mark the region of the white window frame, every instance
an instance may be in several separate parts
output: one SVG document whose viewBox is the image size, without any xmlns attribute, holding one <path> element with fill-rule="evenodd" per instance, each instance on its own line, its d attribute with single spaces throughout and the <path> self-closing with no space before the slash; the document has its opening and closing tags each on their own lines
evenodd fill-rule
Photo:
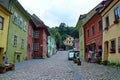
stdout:
<svg viewBox="0 0 120 80">
<path fill-rule="evenodd" d="M 39 38 L 39 31 L 34 31 L 34 38 Z"/>
<path fill-rule="evenodd" d="M 33 51 L 39 51 L 39 43 L 33 43 Z"/>
</svg>

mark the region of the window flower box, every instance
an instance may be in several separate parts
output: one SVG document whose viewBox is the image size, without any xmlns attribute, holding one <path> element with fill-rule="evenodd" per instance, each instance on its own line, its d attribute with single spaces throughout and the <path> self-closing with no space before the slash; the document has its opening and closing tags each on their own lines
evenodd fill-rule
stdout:
<svg viewBox="0 0 120 80">
<path fill-rule="evenodd" d="M 104 30 L 108 30 L 108 27 L 105 27 Z"/>
<path fill-rule="evenodd" d="M 110 53 L 115 53 L 115 48 L 110 48 Z"/>
<path fill-rule="evenodd" d="M 119 46 L 118 51 L 120 54 L 120 48 Z"/>
<path fill-rule="evenodd" d="M 118 18 L 117 20 L 114 21 L 114 24 L 118 24 L 119 22 Z"/>
</svg>

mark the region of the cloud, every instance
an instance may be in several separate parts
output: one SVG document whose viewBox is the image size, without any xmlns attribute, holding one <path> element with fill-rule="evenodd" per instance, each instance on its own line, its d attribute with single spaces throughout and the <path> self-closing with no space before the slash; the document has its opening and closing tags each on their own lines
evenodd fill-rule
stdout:
<svg viewBox="0 0 120 80">
<path fill-rule="evenodd" d="M 24 7 L 26 10 L 32 14 L 35 13 L 40 19 L 44 21 L 45 24 L 51 27 L 58 26 L 59 26 L 60 23 L 63 22 L 67 24 L 69 26 L 75 26 L 79 17 L 80 14 L 84 14 L 87 13 L 94 8 L 97 4 L 101 2 L 103 0 L 34 0 L 36 1 L 32 0 L 18 0 Z"/>
</svg>

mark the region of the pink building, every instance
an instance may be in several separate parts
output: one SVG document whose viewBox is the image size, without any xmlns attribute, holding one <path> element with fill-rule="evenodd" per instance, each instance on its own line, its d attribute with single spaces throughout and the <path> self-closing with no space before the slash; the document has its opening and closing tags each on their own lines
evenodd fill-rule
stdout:
<svg viewBox="0 0 120 80">
<path fill-rule="evenodd" d="M 48 56 L 48 41 L 47 43 L 48 39 L 49 31 L 47 26 L 45 25 L 43 21 L 41 21 L 34 13 L 31 17 L 29 29 L 30 30 L 28 34 L 30 34 L 31 34 L 31 36 L 29 35 L 28 38 L 28 51 L 31 51 L 29 52 L 28 53 L 28 58 L 32 58 L 30 57 L 37 58 L 44 58 Z M 30 49 L 29 47 L 30 45 Z"/>
</svg>

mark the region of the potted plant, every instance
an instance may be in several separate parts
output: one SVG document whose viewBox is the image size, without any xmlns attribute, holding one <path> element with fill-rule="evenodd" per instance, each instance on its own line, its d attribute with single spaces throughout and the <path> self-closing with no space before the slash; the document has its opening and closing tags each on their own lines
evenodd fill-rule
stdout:
<svg viewBox="0 0 120 80">
<path fill-rule="evenodd" d="M 77 65 L 81 65 L 81 61 L 79 57 L 77 60 Z"/>
<path fill-rule="evenodd" d="M 77 58 L 75 58 L 73 59 L 74 63 L 77 63 Z"/>
<path fill-rule="evenodd" d="M 4 64 L 0 64 L 0 73 L 2 73 L 6 72 L 6 68 Z"/>
<path fill-rule="evenodd" d="M 5 64 L 6 69 L 7 71 L 12 70 L 13 70 L 15 69 L 15 65 L 11 63 L 7 63 L 9 64 Z"/>
<path fill-rule="evenodd" d="M 110 53 L 115 53 L 115 48 L 110 48 Z"/>
<path fill-rule="evenodd" d="M 15 64 L 10 63 L 10 70 L 14 70 L 15 68 Z"/>
<path fill-rule="evenodd" d="M 103 65 L 107 65 L 108 63 L 108 61 L 106 59 L 104 62 L 103 60 Z"/>
</svg>

